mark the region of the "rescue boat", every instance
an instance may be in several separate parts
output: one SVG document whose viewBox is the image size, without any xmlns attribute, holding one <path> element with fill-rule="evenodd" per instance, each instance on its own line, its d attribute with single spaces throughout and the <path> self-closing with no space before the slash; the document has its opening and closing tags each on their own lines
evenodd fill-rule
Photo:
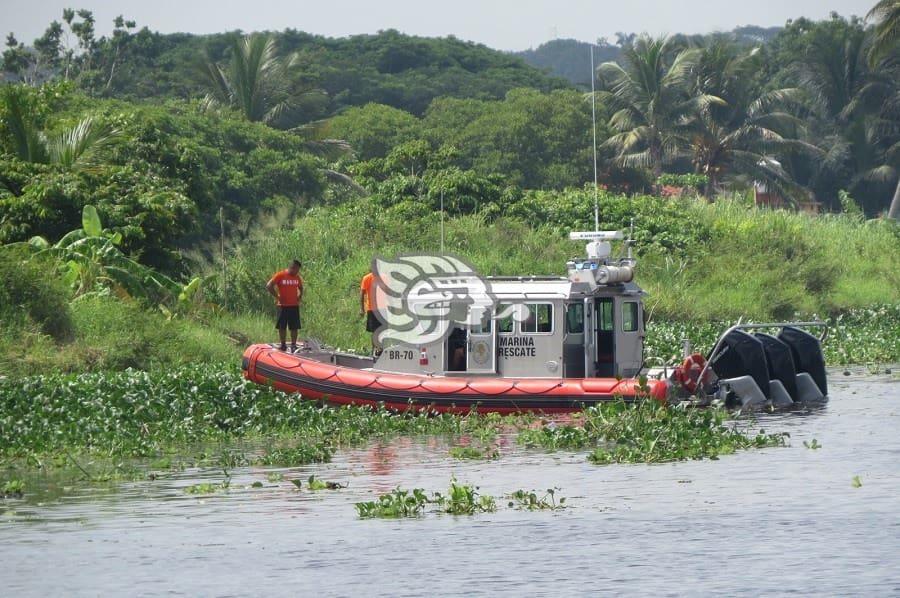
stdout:
<svg viewBox="0 0 900 598">
<path fill-rule="evenodd" d="M 280 351 L 275 344 L 257 344 L 246 348 L 241 365 L 245 378 L 312 400 L 341 405 L 383 405 L 390 409 L 459 413 L 572 412 L 604 401 L 653 399 L 663 402 L 691 400 L 704 404 L 717 400 L 741 407 L 784 406 L 826 398 L 827 383 L 820 342 L 825 335 L 813 336 L 807 328 L 825 329 L 823 322 L 794 322 L 735 325 L 723 333 L 707 356 L 691 352 L 687 342 L 678 364 L 645 355 L 645 293 L 634 281 L 636 264 L 629 247 L 626 258 L 611 258 L 611 242 L 625 239 L 620 231 L 570 233 L 571 240 L 587 240 L 586 257 L 569 260 L 565 276 L 476 277 L 487 301 L 445 292 L 451 286 L 465 286 L 475 274 L 459 259 L 436 255 L 419 277 L 439 292 L 422 300 L 431 308 L 446 302 L 443 315 L 464 312 L 464 317 L 450 318 L 444 335 L 416 340 L 391 334 L 390 318 L 379 332 L 388 342 L 379 357 L 362 356 L 331 348 L 313 339 L 301 340 L 295 353 Z M 380 303 L 394 299 L 394 305 L 413 311 L 423 287 L 411 285 L 408 275 L 406 291 L 380 287 Z M 391 278 L 390 271 L 378 273 L 379 278 Z"/>
</svg>

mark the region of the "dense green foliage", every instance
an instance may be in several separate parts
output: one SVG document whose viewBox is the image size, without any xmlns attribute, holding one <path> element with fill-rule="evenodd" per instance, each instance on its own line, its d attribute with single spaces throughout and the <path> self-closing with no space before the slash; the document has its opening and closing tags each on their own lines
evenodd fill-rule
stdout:
<svg viewBox="0 0 900 598">
<path fill-rule="evenodd" d="M 184 366 L 151 373 L 129 369 L 124 371 L 73 375 L 51 374 L 30 377 L 0 378 L 0 457 L 38 456 L 69 450 L 113 456 L 152 456 L 174 447 L 209 441 L 247 437 L 288 438 L 260 455 L 261 463 L 287 465 L 328 460 L 334 447 L 359 444 L 373 438 L 400 434 L 415 435 L 433 434 L 454 435 L 474 433 L 483 428 L 499 429 L 503 425 L 515 425 L 519 418 L 471 415 L 464 417 L 411 412 L 397 415 L 383 409 L 356 408 L 324 409 L 318 404 L 247 382 L 236 369 L 218 364 Z"/>
<path fill-rule="evenodd" d="M 298 65 L 290 74 L 286 94 L 309 89 L 312 83 L 328 95 L 299 103 L 283 122 L 288 125 L 322 116 L 349 105 L 361 105 L 372 102 L 392 105 L 421 114 L 433 98 L 444 96 L 486 98 L 498 98 L 514 87 L 531 87 L 547 90 L 565 85 L 563 81 L 543 74 L 517 57 L 451 37 L 434 39 L 408 36 L 392 30 L 337 39 L 287 29 L 273 38 L 279 54 L 296 54 Z M 54 22 L 34 45 L 41 50 L 32 56 L 16 39 L 4 55 L 4 69 L 32 83 L 55 77 L 71 78 L 92 95 L 137 99 L 167 97 L 193 98 L 206 91 L 204 56 L 217 63 L 229 57 L 241 35 L 238 31 L 213 35 L 161 34 L 121 23 L 110 36 L 96 38 L 92 25 L 89 31 Z M 74 19 L 75 27 L 94 16 L 86 11 Z"/>
<path fill-rule="evenodd" d="M 597 464 L 642 462 L 647 463 L 709 458 L 714 459 L 743 449 L 785 445 L 785 434 L 767 434 L 762 430 L 754 436 L 749 435 L 735 425 L 727 425 L 728 412 L 718 409 L 669 408 L 654 401 L 645 401 L 632 406 L 621 402 L 592 406 L 582 412 L 576 425 L 569 425 L 526 429 L 519 433 L 519 442 L 529 446 L 537 446 L 552 450 L 568 449 L 575 450 L 591 449 L 588 459 Z"/>
<path fill-rule="evenodd" d="M 452 38 L 428 39 L 402 35 L 395 30 L 334 40 L 292 30 L 243 38 L 236 32 L 205 36 L 156 34 L 119 18 L 112 35 L 96 39 L 91 12 L 67 12 L 63 24 L 53 23 L 30 51 L 11 38 L 3 66 L 29 83 L 58 79 L 72 80 L 89 95 L 132 99 L 211 98 L 232 106 L 250 120 L 264 120 L 280 128 L 292 128 L 333 115 L 350 106 L 387 105 L 435 124 L 409 131 L 409 117 L 384 111 L 350 115 L 334 130 L 353 140 L 362 159 L 385 155 L 393 146 L 413 136 L 437 147 L 449 143 L 460 151 L 460 168 L 507 175 L 509 182 L 535 188 L 579 186 L 586 180 L 585 105 L 553 95 L 543 101 L 509 102 L 509 91 L 524 87 L 544 93 L 566 86 L 516 57 Z M 703 173 L 711 179 L 707 194 L 764 179 L 790 201 L 814 200 L 838 210 L 837 192 L 850 189 L 870 215 L 886 209 L 897 186 L 898 57 L 891 0 L 884 0 L 872 12 L 872 24 L 836 16 L 819 23 L 800 18 L 780 28 L 741 27 L 729 34 L 663 38 L 620 34 L 614 44 L 601 40 L 595 57 L 599 67 L 600 165 L 604 183 L 642 190 L 664 170 Z M 587 45 L 573 40 L 557 40 L 523 56 L 583 83 L 589 74 Z M 327 136 L 328 125 L 320 122 L 301 130 Z M 383 122 L 368 129 L 378 115 L 398 121 L 398 129 Z"/>
<path fill-rule="evenodd" d="M 321 160 L 310 155 L 302 138 L 221 114 L 201 114 L 195 106 L 180 104 L 154 106 L 92 101 L 64 86 L 46 86 L 30 93 L 24 120 L 51 132 L 87 112 L 118 130 L 119 141 L 105 156 L 101 169 L 79 170 L 25 160 L 0 152 L 0 243 L 24 240 L 36 234 L 54 241 L 80 225 L 84 205 L 95 205 L 107 226 L 123 235 L 122 249 L 140 256 L 145 263 L 173 268 L 181 262 L 176 250 L 210 238 L 218 232 L 217 211 L 222 208 L 230 230 L 239 233 L 251 218 L 274 212 L 289 214 L 296 207 L 322 195 Z M 0 103 L 0 139 L 8 139 L 16 119 Z"/>
<path fill-rule="evenodd" d="M 47 301 L 33 308 L 44 314 L 49 307 L 48 319 L 35 322 L 15 303 L 5 304 L 0 323 L 0 375 L 23 376 L 49 371 L 69 372 L 103 370 L 117 370 L 125 368 L 160 369 L 187 363 L 234 362 L 251 339 L 265 338 L 273 329 L 268 318 L 208 314 L 198 319 L 168 319 L 158 310 L 148 308 L 135 301 L 123 301 L 111 296 L 89 296 L 66 305 L 66 291 L 54 282 L 53 277 L 43 276 L 35 279 L 41 290 L 29 295 L 36 298 L 49 297 Z M 57 309 L 61 298 L 63 307 Z"/>
<path fill-rule="evenodd" d="M 464 171 L 473 170 L 481 176 L 502 175 L 503 183 L 527 188 L 562 187 L 583 182 L 590 177 L 590 130 L 591 126 L 590 105 L 579 92 L 557 91 L 548 94 L 526 89 L 517 89 L 508 93 L 502 101 L 446 98 L 435 100 L 421 119 L 387 106 L 373 104 L 348 110 L 332 119 L 327 130 L 333 136 L 348 140 L 363 162 L 352 167 L 364 184 L 372 171 L 400 177 L 421 176 L 426 163 L 438 157 L 443 168 L 458 168 Z M 424 145 L 412 160 L 407 149 L 413 139 Z M 393 186 L 401 185 L 402 181 L 392 181 Z"/>
<path fill-rule="evenodd" d="M 25 330 L 35 330 L 60 340 L 65 340 L 71 337 L 73 330 L 73 325 L 67 299 L 67 292 L 61 280 L 53 275 L 57 263 L 51 260 L 39 260 L 24 262 L 18 252 L 0 252 L 0 321 L 4 325 L 0 329 L 0 345 L 11 341 Z"/>
<path fill-rule="evenodd" d="M 518 429 L 520 444 L 554 450 L 594 450 L 590 457 L 594 462 L 651 462 L 715 457 L 743 449 L 784 444 L 783 435 L 747 435 L 744 429 L 726 423 L 726 413 L 720 410 L 674 409 L 649 401 L 633 406 L 613 402 L 588 409 L 571 425 L 533 427 L 534 418 L 524 417 L 436 415 L 416 412 L 394 413 L 381 409 L 347 407 L 331 409 L 247 382 L 234 369 L 208 366 L 183 368 L 153 374 L 131 370 L 108 374 L 52 375 L 0 380 L 0 440 L 0 458 L 11 463 L 51 464 L 55 456 L 151 457 L 218 441 L 241 439 L 264 439 L 271 447 L 253 460 L 227 451 L 211 462 L 227 469 L 246 464 L 293 466 L 330 460 L 335 449 L 398 435 L 480 436 Z M 447 495 L 436 493 L 428 500 L 447 513 L 464 514 L 493 509 L 494 499 L 481 498 L 476 488 L 452 481 Z"/>
</svg>

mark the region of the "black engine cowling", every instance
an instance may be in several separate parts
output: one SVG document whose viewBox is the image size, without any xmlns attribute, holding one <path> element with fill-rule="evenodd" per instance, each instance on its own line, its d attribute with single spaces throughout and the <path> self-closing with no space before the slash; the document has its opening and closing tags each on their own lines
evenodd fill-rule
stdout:
<svg viewBox="0 0 900 598">
<path fill-rule="evenodd" d="M 733 330 L 722 338 L 722 343 L 718 353 L 710 358 L 711 367 L 720 379 L 735 378 L 748 375 L 752 377 L 766 398 L 770 398 L 769 372 L 763 342 L 754 336 L 741 330 Z"/>
<path fill-rule="evenodd" d="M 762 342 L 767 362 L 770 380 L 776 380 L 780 381 L 790 396 L 792 400 L 797 401 L 799 396 L 796 379 L 796 371 L 791 348 L 786 344 L 774 336 L 763 333 L 753 335 Z"/>
<path fill-rule="evenodd" d="M 809 374 L 823 395 L 828 396 L 824 356 L 822 352 L 820 343 L 817 337 L 799 328 L 785 326 L 777 338 L 790 348 L 797 373 L 805 372 Z"/>
</svg>

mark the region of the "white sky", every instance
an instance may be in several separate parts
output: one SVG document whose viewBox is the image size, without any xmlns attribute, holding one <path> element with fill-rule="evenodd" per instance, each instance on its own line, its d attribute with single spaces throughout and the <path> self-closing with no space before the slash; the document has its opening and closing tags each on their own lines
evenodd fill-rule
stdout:
<svg viewBox="0 0 900 598">
<path fill-rule="evenodd" d="M 602 37 L 613 39 L 615 32 L 702 33 L 750 24 L 763 26 L 782 25 L 789 18 L 804 16 L 816 19 L 826 18 L 832 10 L 845 15 L 865 15 L 876 0 L 464 0 L 433 2 L 425 0 L 220 0 L 213 1 L 163 0 L 0 0 L 0 33 L 15 32 L 20 41 L 28 43 L 41 34 L 52 19 L 60 20 L 63 7 L 84 7 L 95 11 L 98 35 L 110 32 L 112 20 L 118 13 L 160 32 L 212 33 L 233 30 L 280 30 L 288 27 L 329 36 L 343 36 L 394 28 L 406 33 L 427 36 L 455 35 L 462 39 L 477 41 L 501 50 L 523 50 L 557 37 L 590 40 Z"/>
</svg>

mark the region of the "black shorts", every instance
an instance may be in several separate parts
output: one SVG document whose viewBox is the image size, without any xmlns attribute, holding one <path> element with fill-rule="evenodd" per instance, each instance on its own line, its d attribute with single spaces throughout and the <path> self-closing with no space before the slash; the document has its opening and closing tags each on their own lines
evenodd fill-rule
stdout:
<svg viewBox="0 0 900 598">
<path fill-rule="evenodd" d="M 375 312 L 370 310 L 371 311 L 367 311 L 366 318 L 366 331 L 370 332 L 374 332 L 382 326 L 382 322 L 379 317 Z"/>
<path fill-rule="evenodd" d="M 281 330 L 288 328 L 292 330 L 299 330 L 301 326 L 299 311 L 299 306 L 288 306 L 286 307 L 279 307 L 276 322 L 276 329 Z"/>
</svg>

